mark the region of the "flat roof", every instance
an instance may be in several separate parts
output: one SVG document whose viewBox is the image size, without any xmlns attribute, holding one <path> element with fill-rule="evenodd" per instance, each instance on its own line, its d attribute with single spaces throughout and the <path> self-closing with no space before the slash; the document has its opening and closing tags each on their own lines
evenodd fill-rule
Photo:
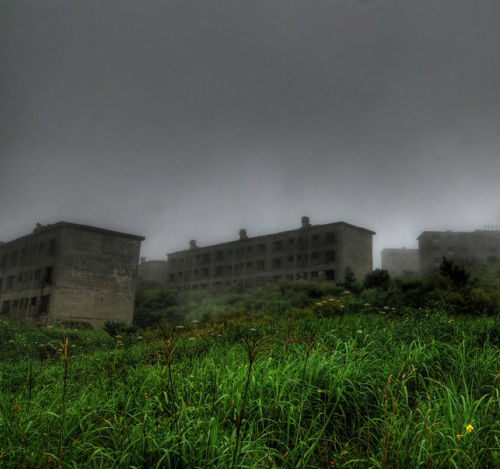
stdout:
<svg viewBox="0 0 500 469">
<path fill-rule="evenodd" d="M 300 227 L 292 230 L 288 230 L 269 234 L 252 237 L 248 237 L 242 241 L 258 240 L 262 240 L 266 238 L 270 238 L 274 237 L 278 235 L 284 235 L 317 228 L 331 227 L 341 225 L 347 226 L 351 228 L 366 232 L 372 235 L 376 234 L 374 231 L 354 225 L 350 224 L 346 222 L 341 221 L 339 222 L 334 222 L 326 224 L 316 225 L 311 225 L 307 228 Z M 214 244 L 206 246 L 197 246 L 194 249 L 188 248 L 181 250 L 168 253 L 166 255 L 171 255 L 183 253 L 196 250 L 201 250 L 213 248 L 217 246 L 226 246 L 241 243 L 242 240 L 236 239 L 237 240 L 228 241 Z"/>
<path fill-rule="evenodd" d="M 122 237 L 129 238 L 142 241 L 146 238 L 143 236 L 121 232 L 102 228 L 93 226 L 63 221 L 61 221 L 51 224 L 36 226 L 33 232 L 22 236 L 3 244 L 4 245 L 26 238 L 38 233 L 49 231 L 56 229 L 65 227 L 74 228 L 79 230 L 96 232 L 116 236 Z"/>
<path fill-rule="evenodd" d="M 431 235 L 441 235 L 445 234 L 450 235 L 464 235 L 481 234 L 500 235 L 500 230 L 482 230 L 478 229 L 473 231 L 453 231 L 449 230 L 441 231 L 423 231 L 417 238 L 417 240 L 424 236 Z"/>
</svg>

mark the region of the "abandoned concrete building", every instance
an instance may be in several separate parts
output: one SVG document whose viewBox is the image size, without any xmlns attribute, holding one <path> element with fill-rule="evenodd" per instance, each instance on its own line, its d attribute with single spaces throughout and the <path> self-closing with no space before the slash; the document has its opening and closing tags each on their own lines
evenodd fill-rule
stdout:
<svg viewBox="0 0 500 469">
<path fill-rule="evenodd" d="M 361 279 L 372 270 L 372 241 L 373 231 L 343 222 L 338 222 L 321 225 L 310 225 L 308 217 L 303 217 L 301 228 L 289 231 L 249 238 L 245 229 L 240 230 L 238 240 L 205 247 L 198 247 L 195 240 L 190 240 L 190 249 L 168 254 L 168 285 L 180 289 L 194 289 L 236 284 L 247 284 L 287 280 L 304 279 L 334 281 L 342 281 L 345 270 L 349 267 L 353 272 L 356 278 Z"/>
<path fill-rule="evenodd" d="M 381 267 L 389 272 L 390 275 L 394 277 L 399 277 L 418 272 L 418 249 L 396 248 L 387 248 L 382 250 L 381 257 Z"/>
<path fill-rule="evenodd" d="M 478 230 L 470 232 L 436 231 L 423 231 L 418 238 L 419 246 L 419 272 L 428 272 L 437 270 L 444 257 L 466 267 L 472 267 L 478 265 L 499 265 L 500 243 L 500 231 L 496 230 Z"/>
<path fill-rule="evenodd" d="M 68 322 L 89 323 L 93 326 L 101 327 L 108 321 L 131 323 L 132 319 L 140 248 L 140 244 L 144 237 L 95 227 L 65 222 L 58 222 L 50 225 L 38 225 L 32 233 L 0 245 L 0 305 L 2 313 L 32 323 Z"/>
<path fill-rule="evenodd" d="M 165 286 L 167 282 L 167 261 L 163 260 L 147 260 L 143 257 L 141 257 L 138 273 L 139 280 L 145 284 L 154 285 L 158 285 Z"/>
</svg>

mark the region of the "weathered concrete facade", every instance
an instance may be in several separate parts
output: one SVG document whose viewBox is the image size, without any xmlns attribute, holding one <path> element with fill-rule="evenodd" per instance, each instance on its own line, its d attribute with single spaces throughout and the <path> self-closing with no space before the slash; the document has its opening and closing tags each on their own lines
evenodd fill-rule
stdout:
<svg viewBox="0 0 500 469">
<path fill-rule="evenodd" d="M 59 222 L 51 225 L 37 226 L 33 233 L 0 245 L 0 303 L 2 313 L 24 320 L 37 323 L 62 321 L 85 322 L 101 328 L 107 320 L 128 323 L 132 322 L 135 289 L 141 241 L 144 237 L 83 225 L 64 222 Z"/>
<path fill-rule="evenodd" d="M 498 265 L 500 257 L 500 231 L 486 230 L 477 230 L 472 232 L 432 231 L 425 231 L 418 237 L 419 245 L 419 272 L 430 272 L 438 269 L 443 257 L 454 261 L 458 264 L 465 266 L 484 265 Z"/>
<path fill-rule="evenodd" d="M 397 248 L 387 248 L 382 250 L 381 256 L 382 260 L 381 267 L 389 272 L 390 275 L 394 277 L 398 277 L 418 272 L 418 249 Z"/>
<path fill-rule="evenodd" d="M 199 248 L 194 240 L 190 240 L 190 249 L 168 254 L 168 285 L 179 289 L 194 289 L 226 285 L 301 279 L 341 281 L 346 268 L 351 268 L 356 278 L 361 279 L 372 270 L 372 237 L 375 233 L 367 229 L 341 222 L 311 226 L 308 217 L 303 217 L 301 229 L 249 238 L 245 230 L 240 230 L 240 240 Z"/>
<path fill-rule="evenodd" d="M 141 261 L 139 265 L 139 270 L 138 272 L 139 280 L 147 284 L 154 284 L 158 285 L 165 286 L 167 282 L 167 261 L 163 260 L 146 260 L 145 258 L 141 258 Z"/>
</svg>

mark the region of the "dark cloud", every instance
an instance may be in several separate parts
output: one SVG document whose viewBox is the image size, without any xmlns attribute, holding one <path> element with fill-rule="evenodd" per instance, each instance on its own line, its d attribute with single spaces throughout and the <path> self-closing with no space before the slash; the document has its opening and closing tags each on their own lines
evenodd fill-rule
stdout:
<svg viewBox="0 0 500 469">
<path fill-rule="evenodd" d="M 183 247 L 192 236 L 202 244 L 233 238 L 242 225 L 251 235 L 294 228 L 304 213 L 315 223 L 344 220 L 377 230 L 375 252 L 384 247 L 411 246 L 422 229 L 472 229 L 499 222 L 500 194 L 499 30 L 500 8 L 498 1 L 433 0 L 199 1 L 28 1 L 10 0 L 0 4 L 0 238 L 7 240 L 28 230 L 36 223 L 66 219 L 146 234 L 144 253 L 152 258 Z"/>
</svg>

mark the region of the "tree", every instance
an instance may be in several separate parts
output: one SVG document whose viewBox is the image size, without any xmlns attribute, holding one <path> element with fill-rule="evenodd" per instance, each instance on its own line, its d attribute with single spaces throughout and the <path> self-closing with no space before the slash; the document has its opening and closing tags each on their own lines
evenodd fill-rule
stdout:
<svg viewBox="0 0 500 469">
<path fill-rule="evenodd" d="M 390 277 L 388 271 L 383 269 L 376 269 L 365 276 L 363 287 L 368 289 L 369 288 L 374 288 L 382 290 L 387 290 L 389 285 Z"/>
<path fill-rule="evenodd" d="M 469 282 L 470 274 L 463 268 L 459 266 L 455 265 L 453 260 L 449 260 L 444 256 L 439 268 L 439 273 L 444 277 L 450 280 L 453 285 L 458 288 L 462 288 L 466 286 Z"/>
</svg>

